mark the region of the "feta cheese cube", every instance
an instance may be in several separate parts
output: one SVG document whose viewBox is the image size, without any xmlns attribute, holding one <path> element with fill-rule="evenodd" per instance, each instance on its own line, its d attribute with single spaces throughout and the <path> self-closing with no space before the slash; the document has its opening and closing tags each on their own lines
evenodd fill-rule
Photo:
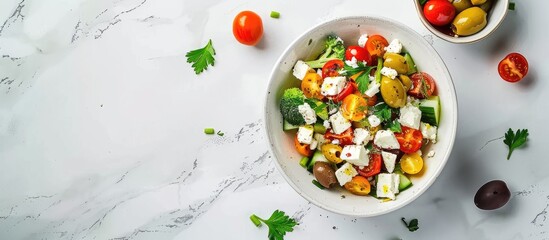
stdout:
<svg viewBox="0 0 549 240">
<path fill-rule="evenodd" d="M 421 122 L 420 127 L 420 129 L 424 138 L 429 140 L 433 142 L 434 143 L 436 143 L 437 133 L 437 127 L 435 126 L 429 125 L 431 124 Z"/>
<path fill-rule="evenodd" d="M 382 151 L 381 156 L 382 154 L 383 161 L 386 168 L 388 172 L 392 173 L 394 170 L 396 162 L 397 155 L 390 152 Z"/>
<path fill-rule="evenodd" d="M 380 125 L 381 121 L 376 115 L 371 115 L 368 117 L 368 121 L 371 127 L 376 127 Z"/>
<path fill-rule="evenodd" d="M 332 144 L 339 145 L 340 143 L 341 142 L 337 139 L 335 139 L 331 141 Z"/>
<path fill-rule="evenodd" d="M 366 145 L 371 139 L 370 132 L 367 130 L 363 128 L 355 128 L 354 131 L 353 143 L 354 143 L 357 145 Z"/>
<path fill-rule="evenodd" d="M 421 111 L 418 107 L 411 105 L 413 104 L 408 103 L 408 104 L 400 109 L 400 116 L 398 121 L 399 121 L 402 126 L 404 126 L 419 130 L 420 126 L 421 116 Z"/>
<path fill-rule="evenodd" d="M 345 163 L 344 165 L 337 170 L 336 170 L 335 174 L 338 181 L 341 186 L 346 185 L 344 184 L 350 181 L 351 181 L 354 176 L 358 175 L 358 173 L 354 167 L 349 163 Z"/>
<path fill-rule="evenodd" d="M 293 70 L 293 74 L 297 79 L 302 80 L 309 71 L 312 70 L 306 63 L 300 60 L 298 60 L 294 66 Z"/>
<path fill-rule="evenodd" d="M 367 166 L 368 166 L 369 162 L 369 151 L 364 148 L 364 146 L 360 145 L 348 145 L 343 148 L 341 153 L 340 156 L 341 159 L 347 161 L 347 162 L 360 167 Z"/>
<path fill-rule="evenodd" d="M 387 52 L 392 53 L 400 53 L 402 51 L 402 47 L 403 47 L 401 43 L 398 39 L 393 39 L 389 45 L 390 46 L 388 46 L 384 48 Z"/>
<path fill-rule="evenodd" d="M 304 118 L 306 124 L 313 124 L 315 123 L 317 119 L 315 111 L 312 109 L 308 103 L 304 103 L 304 104 L 298 106 L 298 109 L 299 113 L 303 116 L 303 120 Z"/>
<path fill-rule="evenodd" d="M 318 70 L 317 68 L 317 73 L 319 76 L 323 76 L 322 70 L 319 68 Z"/>
<path fill-rule="evenodd" d="M 336 113 L 329 117 L 330 123 L 331 121 L 332 131 L 336 134 L 340 134 L 342 133 L 351 127 L 351 123 L 346 119 L 342 116 L 341 112 L 336 112 Z"/>
<path fill-rule="evenodd" d="M 368 39 L 368 35 L 366 34 L 362 34 L 359 38 L 357 44 L 358 42 L 358 44 L 360 47 L 364 48 L 366 43 Z"/>
<path fill-rule="evenodd" d="M 395 78 L 398 74 L 396 70 L 388 67 L 383 67 L 380 71 L 381 74 L 392 79 L 396 79 Z"/>
<path fill-rule="evenodd" d="M 429 157 L 430 158 L 435 156 L 435 152 L 436 151 L 432 150 L 428 152 L 427 157 Z"/>
<path fill-rule="evenodd" d="M 357 63 L 357 60 L 354 56 L 350 59 L 352 60 L 347 60 L 346 59 L 345 64 L 353 68 L 357 68 L 359 67 Z M 352 55 L 354 53 L 352 53 L 354 50 L 355 54 L 354 52 L 355 55 L 357 50 L 353 49 L 351 51 Z"/>
<path fill-rule="evenodd" d="M 377 189 L 376 193 L 378 197 L 382 197 L 391 199 L 392 200 L 396 199 L 396 194 L 399 192 L 398 187 L 400 179 L 399 175 L 397 174 L 388 174 L 382 173 L 378 175 L 377 184 L 376 182 Z"/>
<path fill-rule="evenodd" d="M 389 130 L 378 130 L 376 134 L 374 140 L 374 144 L 378 146 L 383 149 L 397 149 L 401 148 L 393 132 Z"/>
<path fill-rule="evenodd" d="M 326 77 L 323 82 L 321 88 L 321 94 L 325 96 L 333 96 L 338 94 L 342 91 L 345 86 L 346 82 L 346 78 L 341 76 L 337 76 L 339 77 Z"/>
<path fill-rule="evenodd" d="M 313 139 L 309 146 L 309 147 L 311 150 L 315 150 L 316 149 L 318 145 L 318 141 L 314 139 Z"/>
<path fill-rule="evenodd" d="M 373 80 L 375 81 L 370 81 L 369 86 L 368 84 L 368 89 L 363 93 L 369 97 L 373 97 L 375 94 L 379 93 L 380 89 L 380 85 L 377 81 Z"/>
<path fill-rule="evenodd" d="M 312 126 L 308 125 L 304 126 L 300 126 L 298 130 L 297 136 L 298 142 L 302 143 L 303 144 L 311 144 L 313 137 L 314 130 Z"/>
<path fill-rule="evenodd" d="M 323 122 L 323 126 L 327 129 L 330 129 L 331 127 L 330 122 L 328 120 L 324 120 Z"/>
</svg>

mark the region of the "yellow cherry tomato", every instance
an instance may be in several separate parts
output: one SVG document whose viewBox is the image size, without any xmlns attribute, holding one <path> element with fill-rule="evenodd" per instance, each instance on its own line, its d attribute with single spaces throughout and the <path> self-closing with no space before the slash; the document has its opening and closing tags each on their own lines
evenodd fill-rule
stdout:
<svg viewBox="0 0 549 240">
<path fill-rule="evenodd" d="M 408 174 L 416 174 L 420 172 L 422 170 L 423 166 L 423 158 L 417 153 L 413 153 L 409 154 L 404 154 L 400 160 L 400 164 L 402 171 Z"/>
<path fill-rule="evenodd" d="M 301 89 L 306 97 L 309 98 L 315 98 L 321 100 L 325 97 L 321 94 L 321 86 L 323 81 L 321 76 L 315 72 L 308 72 L 304 77 L 301 83 Z"/>
<path fill-rule="evenodd" d="M 368 105 L 367 106 L 367 101 L 362 97 L 358 95 L 354 94 L 349 94 L 349 95 L 345 97 L 342 103 L 341 108 L 341 112 L 344 118 L 345 118 L 351 121 L 359 121 L 365 118 Z"/>
<path fill-rule="evenodd" d="M 365 177 L 361 176 L 354 176 L 351 181 L 346 183 L 344 186 L 347 190 L 353 194 L 357 195 L 364 196 L 369 194 L 371 190 L 371 187 L 369 182 Z"/>
</svg>

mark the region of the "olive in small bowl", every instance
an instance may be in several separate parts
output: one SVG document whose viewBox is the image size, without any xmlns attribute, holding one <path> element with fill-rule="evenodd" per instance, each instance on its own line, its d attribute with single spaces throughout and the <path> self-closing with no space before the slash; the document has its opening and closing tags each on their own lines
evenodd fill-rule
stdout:
<svg viewBox="0 0 549 240">
<path fill-rule="evenodd" d="M 480 209 L 485 210 L 492 210 L 500 208 L 504 206 L 509 200 L 511 195 L 509 190 L 505 182 L 500 180 L 493 180 L 483 185 L 477 192 L 474 198 L 474 202 L 476 206 Z"/>
</svg>

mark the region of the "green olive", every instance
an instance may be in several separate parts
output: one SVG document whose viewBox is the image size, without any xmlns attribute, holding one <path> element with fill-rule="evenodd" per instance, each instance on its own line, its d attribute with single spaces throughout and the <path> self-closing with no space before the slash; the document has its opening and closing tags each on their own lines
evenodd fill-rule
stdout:
<svg viewBox="0 0 549 240">
<path fill-rule="evenodd" d="M 403 107 L 406 103 L 406 93 L 404 85 L 397 79 L 392 79 L 382 75 L 381 84 L 380 88 L 383 99 L 390 107 L 397 108 Z"/>
<path fill-rule="evenodd" d="M 331 144 L 326 144 L 322 145 L 321 150 L 326 159 L 333 163 L 338 164 L 342 162 L 343 161 L 340 157 L 340 155 L 342 151 L 342 147 L 338 145 L 333 144 L 329 143 Z"/>
<path fill-rule="evenodd" d="M 488 1 L 486 0 L 471 0 L 471 3 L 476 6 L 476 5 L 480 5 L 485 3 L 486 2 Z"/>
<path fill-rule="evenodd" d="M 468 36 L 476 33 L 482 30 L 486 26 L 487 22 L 487 15 L 485 11 L 478 7 L 471 7 L 461 12 L 457 15 L 453 21 L 451 28 L 454 33 L 461 36 Z"/>
<path fill-rule="evenodd" d="M 399 54 L 393 53 L 386 53 L 383 57 L 385 61 L 384 60 L 383 66 L 386 67 L 394 69 L 398 72 L 396 73 L 402 74 L 406 73 L 408 70 L 408 66 L 404 57 Z"/>
<path fill-rule="evenodd" d="M 411 88 L 413 84 L 411 80 L 407 75 L 402 75 L 402 74 L 398 76 L 403 85 L 405 89 L 405 91 L 407 91 Z"/>
<path fill-rule="evenodd" d="M 454 0 L 453 3 L 452 3 L 456 10 L 456 13 L 458 13 L 464 10 L 473 6 L 473 3 L 472 5 L 471 0 Z"/>
<path fill-rule="evenodd" d="M 487 1 L 483 4 L 479 6 L 479 7 L 487 13 L 489 12 L 492 6 L 493 2 L 492 0 L 489 0 Z"/>
</svg>

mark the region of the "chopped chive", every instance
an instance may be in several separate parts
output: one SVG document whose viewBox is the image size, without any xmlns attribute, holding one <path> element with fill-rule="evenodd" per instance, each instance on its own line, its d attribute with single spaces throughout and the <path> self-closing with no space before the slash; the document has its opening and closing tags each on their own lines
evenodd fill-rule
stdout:
<svg viewBox="0 0 549 240">
<path fill-rule="evenodd" d="M 513 10 L 514 12 L 515 8 L 515 3 L 513 2 L 509 2 L 508 8 L 509 10 Z"/>
<path fill-rule="evenodd" d="M 212 128 L 205 128 L 204 131 L 205 134 L 214 134 L 215 132 L 216 131 Z"/>
<path fill-rule="evenodd" d="M 220 131 L 219 132 L 218 130 L 217 135 L 222 136 L 224 136 L 224 133 Z"/>
<path fill-rule="evenodd" d="M 250 220 L 253 222 L 256 227 L 258 227 L 262 224 L 261 223 L 259 219 L 259 217 L 258 217 L 254 214 L 250 216 Z"/>
<path fill-rule="evenodd" d="M 317 180 L 312 180 L 312 183 L 319 188 L 323 190 L 324 189 L 326 188 L 320 184 Z"/>
<path fill-rule="evenodd" d="M 280 13 L 275 11 L 271 11 L 270 16 L 272 18 L 278 19 L 280 17 Z"/>
<path fill-rule="evenodd" d="M 303 167 L 306 168 L 308 167 L 309 159 L 308 157 L 304 157 L 300 160 L 299 164 Z"/>
</svg>

